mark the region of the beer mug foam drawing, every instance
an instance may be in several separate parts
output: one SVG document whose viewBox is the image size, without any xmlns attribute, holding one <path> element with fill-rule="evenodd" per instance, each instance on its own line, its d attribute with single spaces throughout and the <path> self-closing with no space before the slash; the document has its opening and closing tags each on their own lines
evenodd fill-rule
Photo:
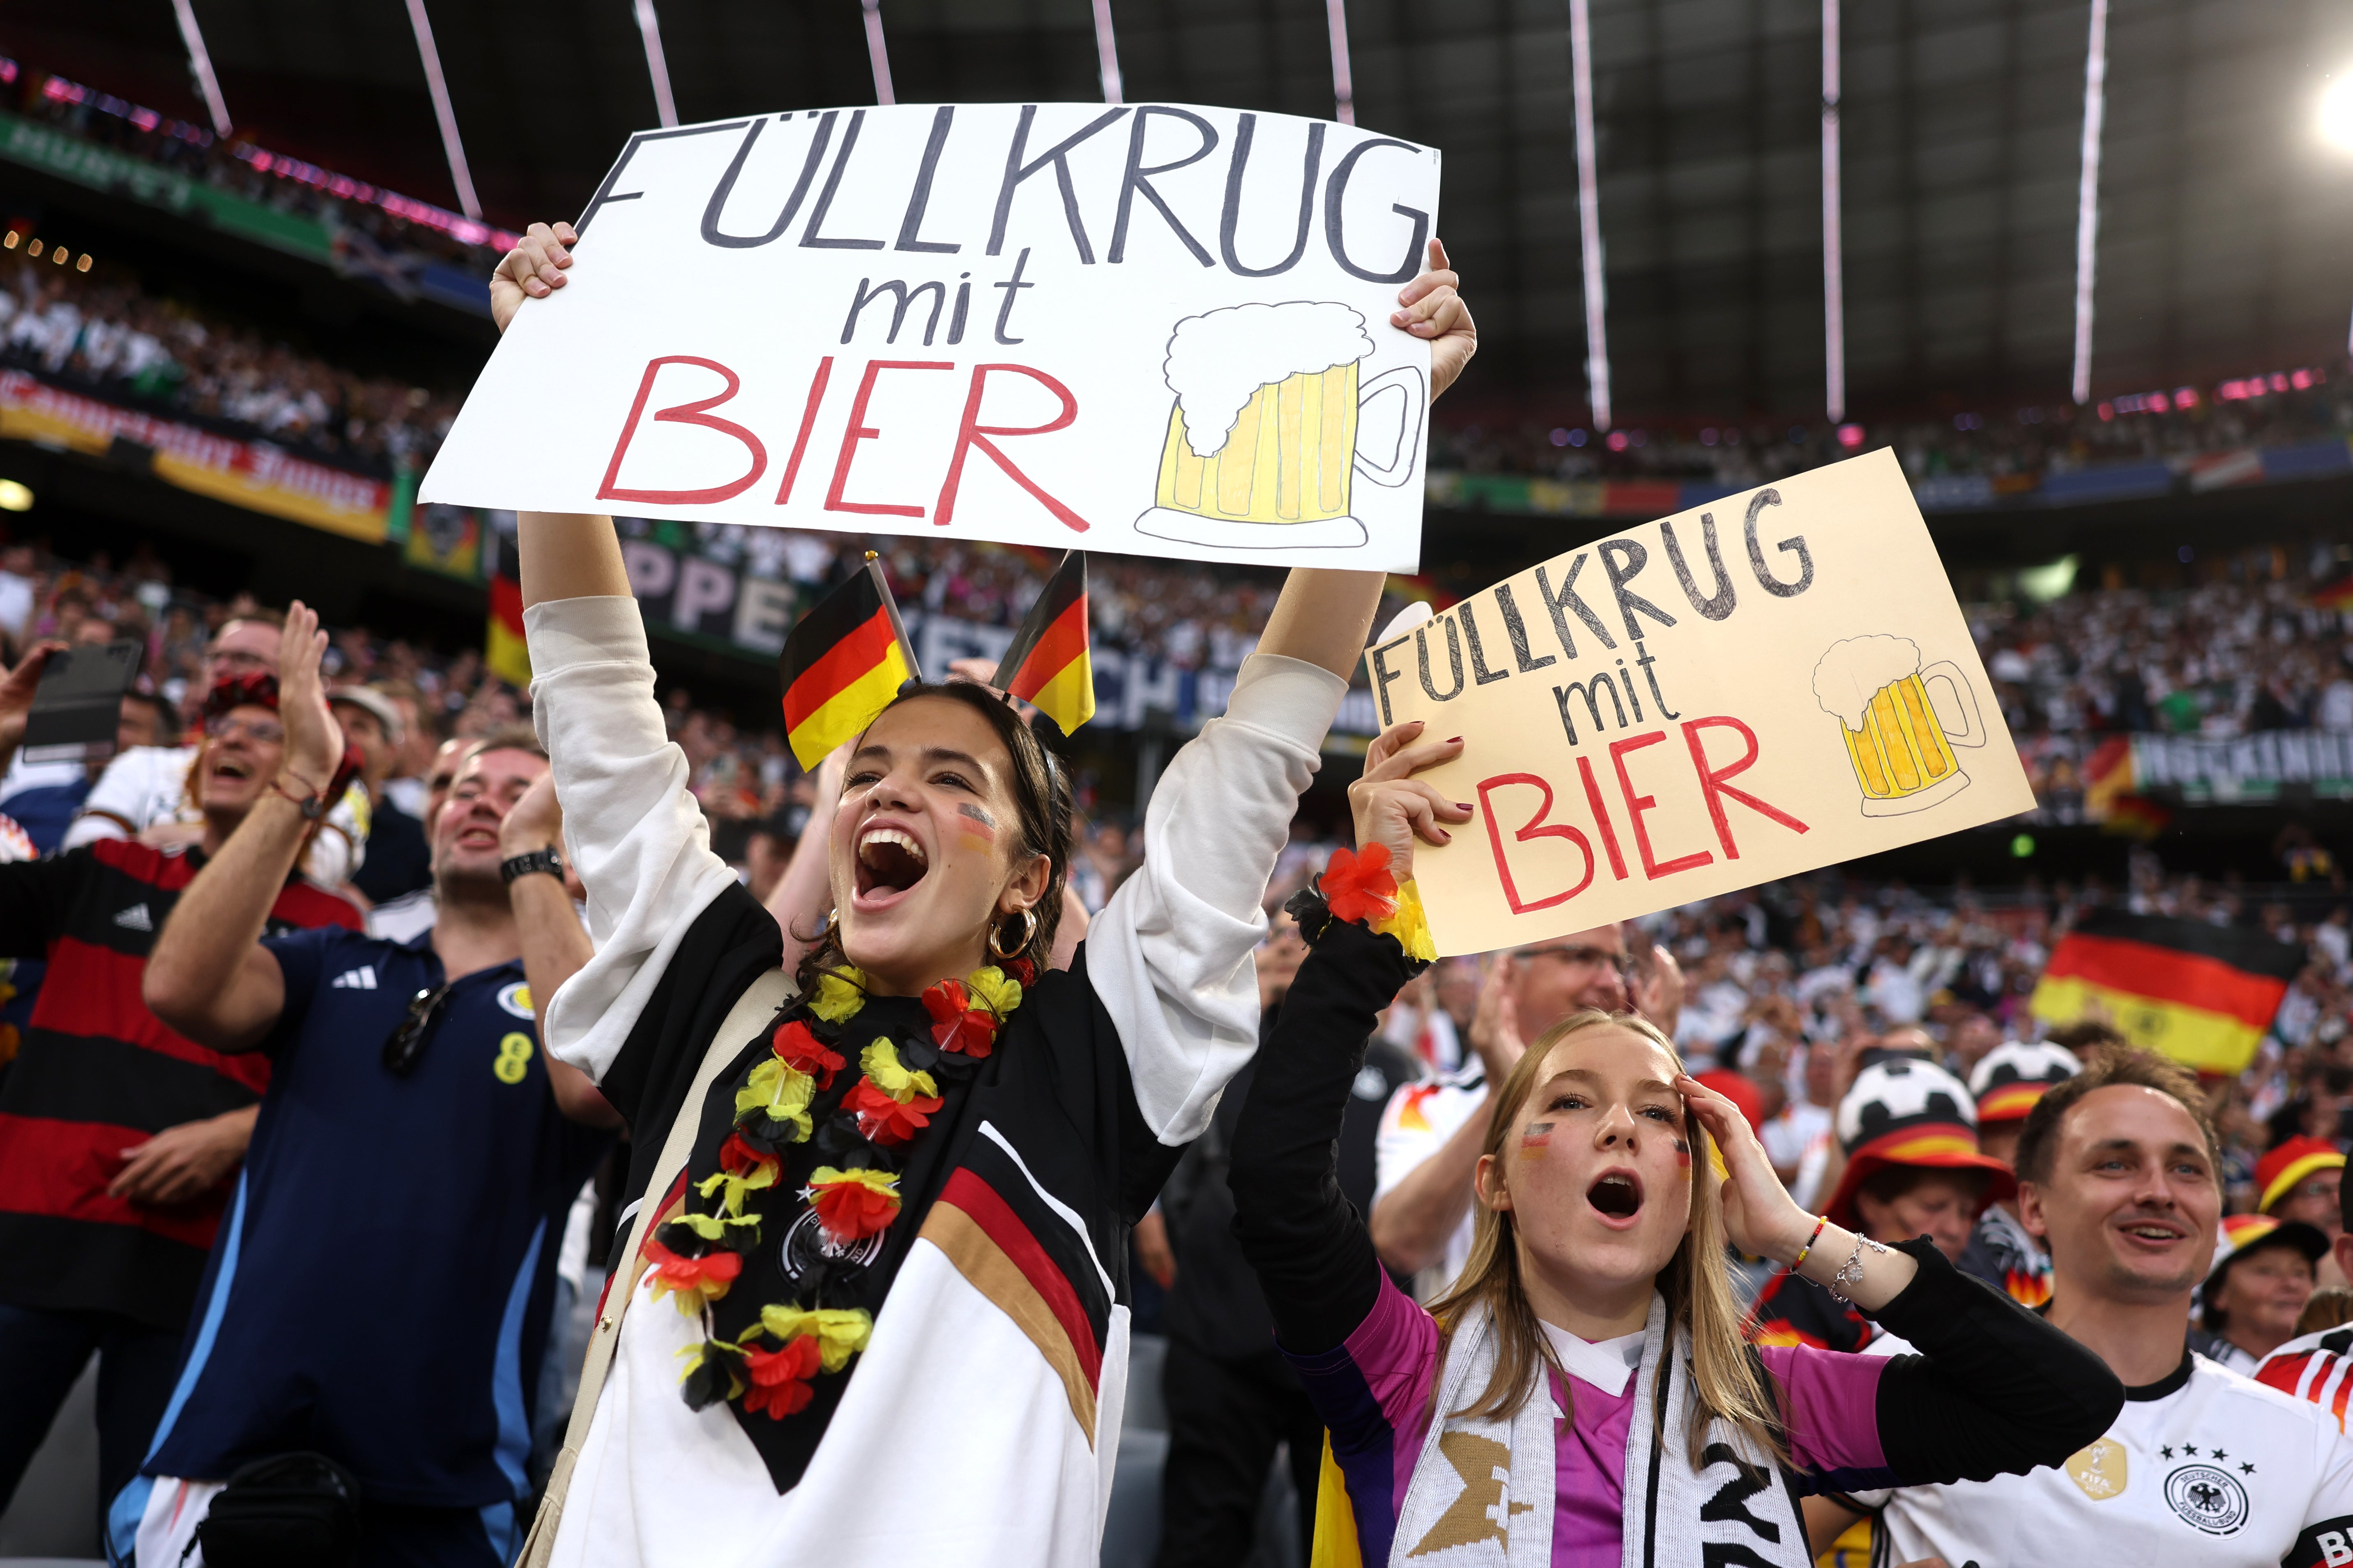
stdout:
<svg viewBox="0 0 2353 1568">
<path fill-rule="evenodd" d="M 1419 369 L 1405 365 L 1360 381 L 1360 363 L 1375 349 L 1360 312 L 1342 303 L 1294 301 L 1245 304 L 1181 320 L 1169 339 L 1164 378 L 1176 395 L 1157 476 L 1155 504 L 1136 519 L 1137 531 L 1154 537 L 1227 548 L 1346 548 L 1365 543 L 1368 532 L 1351 511 L 1354 476 L 1392 489 L 1413 475 L 1427 401 Z M 1393 420 L 1384 406 L 1370 422 L 1360 416 L 1393 396 L 1402 403 Z"/>
<path fill-rule="evenodd" d="M 1818 664 L 1812 682 L 1820 706 L 1840 721 L 1847 753 L 1862 794 L 1862 811 L 1865 816 L 1894 816 L 1922 810 L 1960 792 L 1969 782 L 1954 755 L 1953 746 L 1979 747 L 1988 734 L 1968 679 L 1957 663 L 1943 661 L 1923 668 L 1919 647 L 1909 639 L 1875 634 L 1833 643 Z M 1949 687 L 1951 697 L 1940 705 L 1930 694 L 1931 683 Z M 1963 716 L 1967 723 L 1956 729 L 1947 715 Z"/>
</svg>

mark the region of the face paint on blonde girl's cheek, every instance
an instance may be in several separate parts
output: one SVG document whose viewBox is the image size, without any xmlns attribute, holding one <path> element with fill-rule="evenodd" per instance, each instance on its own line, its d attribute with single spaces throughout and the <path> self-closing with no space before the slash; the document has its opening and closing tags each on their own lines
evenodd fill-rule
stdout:
<svg viewBox="0 0 2353 1568">
<path fill-rule="evenodd" d="M 1547 1147 L 1554 1125 L 1551 1121 L 1537 1121 L 1527 1124 L 1524 1129 L 1519 1146 L 1525 1151 L 1539 1152 Z"/>
<path fill-rule="evenodd" d="M 1673 1140 L 1679 1173 L 1686 1179 L 1692 1174 L 1693 1158 L 1689 1139 L 1678 1137 Z"/>
</svg>

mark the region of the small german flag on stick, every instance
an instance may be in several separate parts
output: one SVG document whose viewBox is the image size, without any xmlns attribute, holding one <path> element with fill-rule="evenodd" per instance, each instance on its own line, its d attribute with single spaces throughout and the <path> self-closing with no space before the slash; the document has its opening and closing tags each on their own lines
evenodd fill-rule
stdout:
<svg viewBox="0 0 2353 1568">
<path fill-rule="evenodd" d="M 801 767 L 813 772 L 833 749 L 860 733 L 892 700 L 903 682 L 919 675 L 917 663 L 875 554 L 869 552 L 862 569 L 800 618 L 787 637 L 780 659 L 783 711 L 788 742 Z"/>
<path fill-rule="evenodd" d="M 2302 948 L 2279 942 L 2258 931 L 2217 926 L 2200 921 L 2094 910 L 2083 916 L 2052 952 L 2031 1001 L 2031 1012 L 2048 1024 L 2064 1024 L 2104 1014 L 2135 1044 L 2158 1052 L 2201 1072 L 2235 1075 L 2247 1066 L 2305 960 Z"/>
<path fill-rule="evenodd" d="M 1086 566 L 1083 552 L 1068 551 L 1017 633 L 998 668 L 993 684 L 1015 697 L 1034 704 L 1069 735 L 1090 720 L 1096 711 L 1090 656 Z"/>
</svg>

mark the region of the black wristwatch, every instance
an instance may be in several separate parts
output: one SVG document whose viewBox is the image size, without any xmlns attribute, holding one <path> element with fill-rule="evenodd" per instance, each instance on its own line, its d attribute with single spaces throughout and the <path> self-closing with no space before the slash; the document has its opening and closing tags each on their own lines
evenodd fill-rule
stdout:
<svg viewBox="0 0 2353 1568">
<path fill-rule="evenodd" d="M 502 860 L 500 870 L 502 879 L 507 885 L 526 875 L 543 872 L 555 877 L 560 880 L 564 875 L 564 866 L 556 848 L 551 846 Z"/>
</svg>

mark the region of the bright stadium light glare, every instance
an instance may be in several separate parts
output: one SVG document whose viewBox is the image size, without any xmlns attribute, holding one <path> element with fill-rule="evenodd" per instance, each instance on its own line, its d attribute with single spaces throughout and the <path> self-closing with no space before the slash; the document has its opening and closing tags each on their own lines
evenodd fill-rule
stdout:
<svg viewBox="0 0 2353 1568">
<path fill-rule="evenodd" d="M 34 495 L 30 489 L 21 482 L 11 479 L 0 479 L 0 510 L 17 512 L 28 511 L 34 504 Z"/>
<path fill-rule="evenodd" d="M 2349 68 L 2321 95 L 2316 120 L 2317 128 L 2322 140 L 2340 151 L 2353 153 L 2353 68 Z"/>
</svg>

